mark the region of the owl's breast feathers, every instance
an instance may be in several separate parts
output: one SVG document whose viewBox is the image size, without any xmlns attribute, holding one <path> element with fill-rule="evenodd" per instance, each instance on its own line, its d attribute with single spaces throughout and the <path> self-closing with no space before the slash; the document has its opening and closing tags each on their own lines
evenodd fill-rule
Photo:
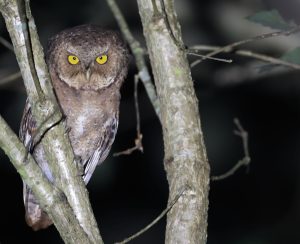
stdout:
<svg viewBox="0 0 300 244">
<path fill-rule="evenodd" d="M 117 130 L 119 114 L 119 108 L 120 96 L 119 89 L 114 89 L 114 87 L 109 87 L 99 91 L 83 90 L 78 91 L 78 90 L 68 86 L 66 83 L 58 81 L 58 76 L 52 78 L 59 103 L 67 120 L 67 125 L 70 130 L 69 135 L 70 139 L 75 155 L 80 157 L 83 163 L 85 164 L 99 146 L 103 140 L 109 139 L 109 142 L 107 146 L 109 150 L 112 144 Z M 106 158 L 101 157 L 101 162 Z"/>
</svg>

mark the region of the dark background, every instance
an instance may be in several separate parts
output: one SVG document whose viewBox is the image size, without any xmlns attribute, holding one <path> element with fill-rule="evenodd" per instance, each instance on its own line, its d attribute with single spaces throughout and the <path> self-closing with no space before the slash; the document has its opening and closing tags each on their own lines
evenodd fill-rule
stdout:
<svg viewBox="0 0 300 244">
<path fill-rule="evenodd" d="M 279 243 L 300 243 L 300 183 L 299 176 L 300 96 L 299 72 L 281 68 L 268 72 L 260 72 L 263 63 L 247 58 L 241 58 L 234 55 L 219 55 L 224 58 L 231 58 L 235 61 L 231 65 L 212 61 L 205 61 L 192 70 L 197 96 L 212 175 L 222 174 L 232 167 L 243 155 L 241 140 L 233 134 L 233 118 L 238 117 L 250 136 L 250 151 L 252 160 L 250 168 L 241 168 L 234 176 L 219 182 L 211 182 L 208 224 L 208 243 L 258 244 Z M 163 145 L 160 125 L 142 85 L 139 85 L 139 96 L 144 153 L 135 152 L 128 156 L 112 157 L 112 153 L 108 158 L 97 170 L 88 186 L 91 201 L 105 244 L 119 241 L 136 232 L 154 219 L 167 206 L 168 186 L 163 166 Z M 223 45 L 274 30 L 246 21 L 245 17 L 261 10 L 276 9 L 285 17 L 299 23 L 300 2 L 291 0 L 232 0 L 224 1 L 213 0 L 191 1 L 175 1 L 186 45 L 204 44 L 211 45 Z M 0 207 L 0 244 L 21 243 L 61 243 L 60 237 L 53 226 L 47 230 L 34 232 L 25 225 L 22 195 L 22 180 L 1 150 L 0 155 L 0 184 L 1 188 Z M 62 29 L 84 23 L 93 23 L 116 29 L 117 25 L 105 1 L 94 0 L 80 1 L 69 0 L 61 1 L 32 1 L 32 8 L 42 43 L 46 46 L 47 39 Z M 132 59 L 129 75 L 122 89 L 122 96 L 119 132 L 112 150 L 118 152 L 134 145 L 136 123 L 133 96 L 133 77 L 137 70 Z M 0 86 L 0 113 L 17 133 L 26 96 L 21 79 Z M 299 45 L 299 34 L 288 37 L 280 37 L 253 43 L 245 48 L 277 57 Z M 123 1 L 119 0 L 120 5 L 136 38 L 144 44 L 141 25 L 135 0 Z M 13 53 L 0 45 L 0 79 L 19 70 Z M 130 243 L 164 243 L 165 218 L 147 232 Z M 3 20 L 0 19 L 0 35 L 9 40 Z"/>
</svg>

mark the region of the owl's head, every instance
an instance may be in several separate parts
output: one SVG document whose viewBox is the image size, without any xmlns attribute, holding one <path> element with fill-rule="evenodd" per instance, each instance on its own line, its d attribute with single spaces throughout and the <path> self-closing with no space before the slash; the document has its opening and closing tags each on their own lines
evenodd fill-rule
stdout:
<svg viewBox="0 0 300 244">
<path fill-rule="evenodd" d="M 89 90 L 99 90 L 107 87 L 116 82 L 122 82 L 127 72 L 128 64 L 128 51 L 125 44 L 117 32 L 107 30 L 95 25 L 83 25 L 62 31 L 52 38 L 50 39 L 46 57 L 49 69 L 57 75 L 59 79 L 67 84 L 71 87 L 78 89 Z"/>
</svg>

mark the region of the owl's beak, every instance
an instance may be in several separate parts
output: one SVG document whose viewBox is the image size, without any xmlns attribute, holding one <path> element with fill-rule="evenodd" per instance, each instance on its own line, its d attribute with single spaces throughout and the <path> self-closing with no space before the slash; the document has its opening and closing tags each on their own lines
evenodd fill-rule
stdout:
<svg viewBox="0 0 300 244">
<path fill-rule="evenodd" d="M 85 75 L 87 80 L 90 80 L 91 72 L 91 71 L 89 67 L 86 71 Z"/>
</svg>

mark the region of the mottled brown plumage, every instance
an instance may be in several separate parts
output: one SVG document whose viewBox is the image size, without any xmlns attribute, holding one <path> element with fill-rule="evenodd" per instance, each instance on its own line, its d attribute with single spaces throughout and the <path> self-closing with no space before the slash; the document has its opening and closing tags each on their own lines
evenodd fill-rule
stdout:
<svg viewBox="0 0 300 244">
<path fill-rule="evenodd" d="M 50 39 L 46 58 L 54 89 L 61 108 L 66 117 L 66 122 L 69 129 L 69 137 L 76 157 L 79 158 L 84 170 L 83 179 L 87 185 L 97 165 L 104 161 L 108 154 L 115 137 L 118 125 L 120 94 L 120 88 L 126 76 L 128 67 L 128 51 L 124 43 L 116 32 L 105 30 L 97 26 L 91 25 L 82 25 L 61 32 Z M 26 222 L 35 230 L 46 228 L 52 223 L 45 212 L 42 211 L 37 202 L 30 189 L 24 183 L 24 199 L 26 214 Z M 32 116 L 29 103 L 27 102 L 25 108 L 20 130 L 20 138 L 26 145 L 30 140 L 33 132 L 36 128 L 36 124 Z M 34 147 L 32 154 L 36 161 L 42 169 L 46 176 L 51 182 L 55 181 L 47 162 L 41 143 Z"/>
</svg>

